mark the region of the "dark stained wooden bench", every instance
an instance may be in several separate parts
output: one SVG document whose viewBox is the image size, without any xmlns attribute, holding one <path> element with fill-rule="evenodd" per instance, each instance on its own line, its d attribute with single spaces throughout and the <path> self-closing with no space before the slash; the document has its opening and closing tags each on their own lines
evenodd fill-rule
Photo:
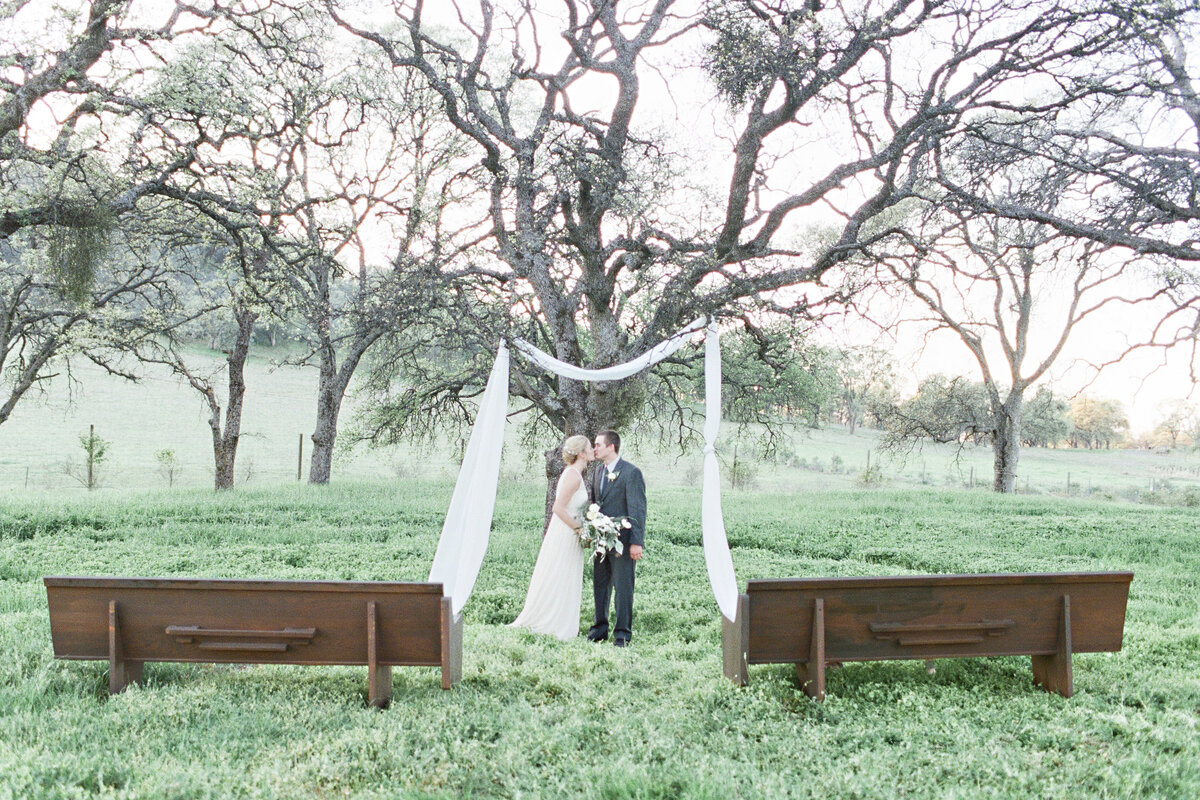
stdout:
<svg viewBox="0 0 1200 800">
<path fill-rule="evenodd" d="M 109 692 L 118 693 L 130 682 L 140 682 L 145 662 L 196 662 L 367 666 L 370 704 L 384 708 L 391 699 L 391 666 L 440 666 L 444 690 L 461 680 L 462 648 L 462 620 L 453 614 L 450 598 L 443 595 L 442 584 L 419 583 L 155 578 L 45 577 L 55 658 L 109 660 Z"/>
<path fill-rule="evenodd" d="M 952 575 L 751 580 L 740 597 L 734 622 L 723 619 L 724 674 L 737 685 L 746 685 L 748 664 L 794 663 L 800 683 L 811 697 L 824 700 L 826 665 L 832 662 L 1031 655 L 1034 683 L 1069 698 L 1073 693 L 1072 653 L 1120 651 L 1131 572 L 1097 573 Z"/>
</svg>

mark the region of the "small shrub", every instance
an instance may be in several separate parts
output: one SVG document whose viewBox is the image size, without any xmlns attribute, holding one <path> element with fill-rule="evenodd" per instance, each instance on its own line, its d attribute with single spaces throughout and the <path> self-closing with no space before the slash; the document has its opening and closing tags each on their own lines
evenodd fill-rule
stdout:
<svg viewBox="0 0 1200 800">
<path fill-rule="evenodd" d="M 857 485 L 867 488 L 881 486 L 887 481 L 887 476 L 880 464 L 874 464 L 866 467 L 858 476 L 856 480 Z"/>
<path fill-rule="evenodd" d="M 167 448 L 156 452 L 155 457 L 158 464 L 158 471 L 161 476 L 168 480 L 168 486 L 173 487 L 174 481 L 179 471 L 180 463 L 173 449 Z"/>
<path fill-rule="evenodd" d="M 79 435 L 79 443 L 84 452 L 84 458 L 82 465 L 68 460 L 63 462 L 62 467 L 63 473 L 74 479 L 90 491 L 100 486 L 100 467 L 107 459 L 108 448 L 112 443 L 95 434 L 94 427 L 91 427 L 88 433 Z"/>
<path fill-rule="evenodd" d="M 722 459 L 724 473 L 728 476 L 731 488 L 736 489 L 749 489 L 755 487 L 758 470 L 757 466 L 744 455 L 739 456 L 739 445 L 735 443 L 731 456 L 727 459 Z"/>
<path fill-rule="evenodd" d="M 733 461 L 729 467 L 728 472 L 731 488 L 741 490 L 754 488 L 757 484 L 758 469 L 754 464 L 745 459 Z"/>
</svg>

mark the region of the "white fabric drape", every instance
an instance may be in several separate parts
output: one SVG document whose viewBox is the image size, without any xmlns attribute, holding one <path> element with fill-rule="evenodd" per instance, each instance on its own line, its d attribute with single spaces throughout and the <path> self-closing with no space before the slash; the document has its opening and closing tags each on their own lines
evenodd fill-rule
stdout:
<svg viewBox="0 0 1200 800">
<path fill-rule="evenodd" d="M 702 329 L 707 322 L 703 317 L 697 319 L 642 355 L 626 363 L 599 369 L 587 369 L 564 362 L 538 349 L 523 339 L 514 340 L 513 345 L 524 355 L 544 369 L 560 376 L 583 381 L 608 381 L 622 379 L 644 370 L 658 363 L 689 343 L 688 335 Z"/>
<path fill-rule="evenodd" d="M 737 584 L 723 520 L 720 489 L 720 470 L 715 448 L 721 421 L 721 373 L 722 367 L 719 334 L 716 324 L 708 324 L 705 355 L 705 385 L 704 464 L 702 494 L 702 537 L 706 564 L 712 589 L 720 611 L 730 622 L 735 619 L 738 593 Z"/>
<path fill-rule="evenodd" d="M 428 581 L 443 584 L 445 594 L 452 598 L 453 612 L 459 613 L 471 594 L 487 548 L 494 509 L 508 405 L 509 349 L 501 342 L 483 396 L 444 523 Z"/>
<path fill-rule="evenodd" d="M 508 400 L 509 350 L 501 343 L 479 410 L 447 514 L 428 580 L 443 584 L 457 614 L 470 597 L 487 548 L 495 501 Z M 711 585 L 721 614 L 733 621 L 737 603 L 737 585 L 723 521 L 720 494 L 720 471 L 715 449 L 721 418 L 721 359 L 718 329 L 701 317 L 639 357 L 623 364 L 600 369 L 585 369 L 562 361 L 517 338 L 512 344 L 523 355 L 551 373 L 578 380 L 605 381 L 622 379 L 655 365 L 689 343 L 688 335 L 707 327 L 705 367 L 704 483 L 702 493 L 702 542 Z"/>
</svg>

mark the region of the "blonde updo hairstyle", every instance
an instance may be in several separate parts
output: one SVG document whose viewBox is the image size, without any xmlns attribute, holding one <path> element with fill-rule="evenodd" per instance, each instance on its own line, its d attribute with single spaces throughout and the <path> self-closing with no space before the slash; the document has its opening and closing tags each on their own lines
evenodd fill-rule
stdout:
<svg viewBox="0 0 1200 800">
<path fill-rule="evenodd" d="M 588 437 L 581 435 L 572 435 L 565 440 L 561 450 L 564 461 L 569 465 L 574 463 L 585 449 L 589 443 Z"/>
</svg>

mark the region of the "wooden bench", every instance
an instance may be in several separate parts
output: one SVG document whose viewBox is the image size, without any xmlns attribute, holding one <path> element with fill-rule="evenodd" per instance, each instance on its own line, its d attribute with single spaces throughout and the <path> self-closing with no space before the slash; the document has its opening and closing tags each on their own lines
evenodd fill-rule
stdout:
<svg viewBox="0 0 1200 800">
<path fill-rule="evenodd" d="M 440 666 L 444 690 L 461 680 L 462 620 L 455 616 L 440 584 L 420 583 L 147 578 L 45 577 L 55 658 L 109 660 L 109 692 L 118 693 L 130 682 L 141 682 L 143 663 L 156 661 L 320 665 L 367 665 L 370 704 L 384 708 L 391 699 L 391 666 Z"/>
<path fill-rule="evenodd" d="M 1073 693 L 1072 653 L 1080 652 L 1115 652 L 1121 649 L 1126 605 L 1132 572 L 1098 573 L 957 575 L 751 580 L 739 599 L 735 621 L 723 620 L 724 674 L 737 685 L 746 685 L 748 664 L 794 663 L 802 686 L 811 697 L 824 700 L 826 666 L 832 662 L 1031 655 L 1034 683 L 1069 698 Z"/>
</svg>

